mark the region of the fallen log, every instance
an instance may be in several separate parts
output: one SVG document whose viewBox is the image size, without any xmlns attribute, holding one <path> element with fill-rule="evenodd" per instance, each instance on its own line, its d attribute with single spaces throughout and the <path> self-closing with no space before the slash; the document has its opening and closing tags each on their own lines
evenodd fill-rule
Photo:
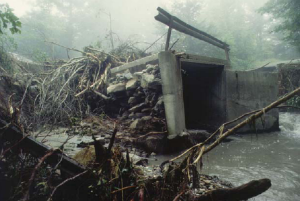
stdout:
<svg viewBox="0 0 300 201">
<path fill-rule="evenodd" d="M 211 135 L 213 135 L 217 134 L 218 130 L 220 132 L 219 136 L 213 143 L 206 147 L 202 155 L 206 154 L 207 153 L 219 145 L 224 139 L 233 134 L 241 128 L 248 124 L 253 123 L 255 123 L 255 120 L 263 116 L 264 114 L 272 109 L 276 108 L 283 103 L 287 101 L 299 93 L 300 93 L 300 87 L 287 94 L 274 102 L 270 104 L 266 107 L 260 110 L 255 111 L 254 110 L 252 115 L 243 121 L 232 128 L 227 130 L 226 132 L 223 132 L 224 128 L 224 125 L 228 123 L 223 124 L 216 132 Z M 205 141 L 205 142 L 197 144 L 187 150 L 178 156 L 170 160 L 170 161 L 174 161 L 188 154 L 189 153 L 195 152 L 198 153 L 193 155 L 197 158 L 199 157 L 197 157 L 200 153 L 200 148 L 204 146 L 204 144 L 210 143 L 208 142 L 210 141 Z M 241 117 L 244 116 L 243 114 Z"/>
<path fill-rule="evenodd" d="M 0 119 L 0 128 L 1 140 L 12 142 L 13 146 L 8 150 L 11 151 L 16 151 L 20 149 L 31 154 L 36 157 L 40 158 L 46 155 L 51 149 L 47 146 L 35 140 L 30 136 L 24 136 L 22 132 L 16 127 L 12 125 L 7 126 L 8 123 Z M 61 159 L 60 167 L 61 171 L 69 175 L 73 176 L 85 171 L 84 167 L 72 159 L 60 152 L 56 152 L 50 156 L 46 160 L 46 162 L 54 167 Z M 8 154 L 8 151 L 5 153 Z"/>
<path fill-rule="evenodd" d="M 270 188 L 271 186 L 271 181 L 268 179 L 262 179 L 258 180 L 254 180 L 242 185 L 238 187 L 227 189 L 221 189 L 213 190 L 204 195 L 196 197 L 194 197 L 194 201 L 213 201 L 211 200 L 218 201 L 237 201 L 246 200 L 256 196 L 264 192 Z"/>
</svg>

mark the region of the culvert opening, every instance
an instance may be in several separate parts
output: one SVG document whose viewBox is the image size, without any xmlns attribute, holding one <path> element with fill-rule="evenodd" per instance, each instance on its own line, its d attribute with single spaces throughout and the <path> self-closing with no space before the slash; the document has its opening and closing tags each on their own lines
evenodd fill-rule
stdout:
<svg viewBox="0 0 300 201">
<path fill-rule="evenodd" d="M 223 123 L 225 111 L 224 86 L 224 81 L 223 76 L 224 66 L 220 65 L 205 64 L 182 62 L 181 64 L 182 72 L 183 90 L 185 113 L 186 129 L 205 129 L 209 130 L 214 129 Z"/>
</svg>

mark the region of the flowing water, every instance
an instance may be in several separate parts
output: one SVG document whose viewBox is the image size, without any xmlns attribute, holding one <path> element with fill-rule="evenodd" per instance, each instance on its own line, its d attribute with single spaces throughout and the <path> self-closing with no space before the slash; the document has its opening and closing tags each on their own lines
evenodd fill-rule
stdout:
<svg viewBox="0 0 300 201">
<path fill-rule="evenodd" d="M 256 179 L 268 178 L 271 179 L 272 187 L 264 193 L 250 200 L 261 201 L 300 201 L 300 114 L 284 113 L 280 113 L 280 127 L 281 131 L 271 133 L 251 134 L 235 136 L 229 138 L 233 139 L 231 142 L 223 143 L 205 156 L 203 161 L 204 165 L 202 173 L 219 176 L 220 178 L 231 182 L 235 185 L 240 185 Z M 165 156 L 162 160 L 166 160 Z"/>
</svg>

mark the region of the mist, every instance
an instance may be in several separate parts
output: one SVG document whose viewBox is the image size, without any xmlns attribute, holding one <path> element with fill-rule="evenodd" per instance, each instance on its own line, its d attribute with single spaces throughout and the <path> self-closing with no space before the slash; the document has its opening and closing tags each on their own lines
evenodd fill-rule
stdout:
<svg viewBox="0 0 300 201">
<path fill-rule="evenodd" d="M 58 1 L 32 0 L 22 1 L 15 0 L 3 2 L 9 4 L 16 12 L 22 23 L 21 34 L 11 36 L 16 44 L 15 48 L 11 48 L 12 51 L 35 61 L 43 61 L 49 59 L 66 59 L 80 54 L 72 51 L 68 52 L 62 46 L 81 50 L 88 45 L 109 52 L 125 44 L 132 49 L 154 53 L 164 49 L 167 27 L 154 19 L 157 14 L 157 7 L 161 7 L 191 25 L 229 44 L 232 66 L 237 69 L 247 69 L 261 66 L 268 63 L 299 58 L 299 53 L 296 48 L 284 40 L 282 34 L 272 32 L 276 22 L 268 15 L 257 12 L 268 0 L 220 0 L 214 1 L 204 0 L 200 1 L 192 0 L 178 0 L 174 1 L 166 0 L 147 0 L 143 1 L 135 0 L 122 1 L 118 0 L 106 0 L 100 1 L 92 0 L 84 1 L 72 0 Z M 225 58 L 224 53 L 211 45 L 180 33 L 173 30 L 171 41 L 174 50 L 214 57 Z"/>
</svg>

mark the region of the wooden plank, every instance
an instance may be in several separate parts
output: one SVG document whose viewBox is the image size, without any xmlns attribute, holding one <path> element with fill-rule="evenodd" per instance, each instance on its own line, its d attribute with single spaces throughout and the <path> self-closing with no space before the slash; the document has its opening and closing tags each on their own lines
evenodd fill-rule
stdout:
<svg viewBox="0 0 300 201">
<path fill-rule="evenodd" d="M 72 159 L 60 153 L 56 153 L 47 158 L 46 162 L 51 165 L 54 166 L 61 160 L 62 160 L 60 165 L 61 167 L 61 171 L 62 171 L 70 175 L 76 175 L 86 170 L 85 169 L 82 165 L 81 165 Z M 22 150 L 27 152 L 38 158 L 42 157 L 47 153 L 49 152 L 51 148 L 35 140 L 31 136 L 27 136 L 29 137 L 24 138 L 13 150 L 22 148 Z M 5 127 L 8 123 L 0 119 L 0 132 L 2 135 L 2 140 L 9 141 L 14 145 L 18 142 L 24 137 L 21 131 L 14 126 Z"/>
<path fill-rule="evenodd" d="M 116 67 L 112 69 L 111 70 L 111 74 L 115 74 L 126 70 L 137 66 L 144 65 L 145 65 L 152 62 L 158 61 L 158 54 L 155 54 L 153 55 L 136 60 L 131 62 L 127 64 L 122 65 L 118 67 Z"/>
<path fill-rule="evenodd" d="M 201 40 L 225 50 L 228 49 L 229 49 L 229 45 L 208 34 L 193 27 L 182 21 L 176 17 L 171 15 L 164 10 L 159 7 L 157 10 L 159 11 L 159 14 L 154 18 L 157 20 L 168 26 L 169 26 L 170 20 L 170 19 L 174 20 L 172 22 L 172 28 L 178 31 L 194 37 Z"/>
</svg>

